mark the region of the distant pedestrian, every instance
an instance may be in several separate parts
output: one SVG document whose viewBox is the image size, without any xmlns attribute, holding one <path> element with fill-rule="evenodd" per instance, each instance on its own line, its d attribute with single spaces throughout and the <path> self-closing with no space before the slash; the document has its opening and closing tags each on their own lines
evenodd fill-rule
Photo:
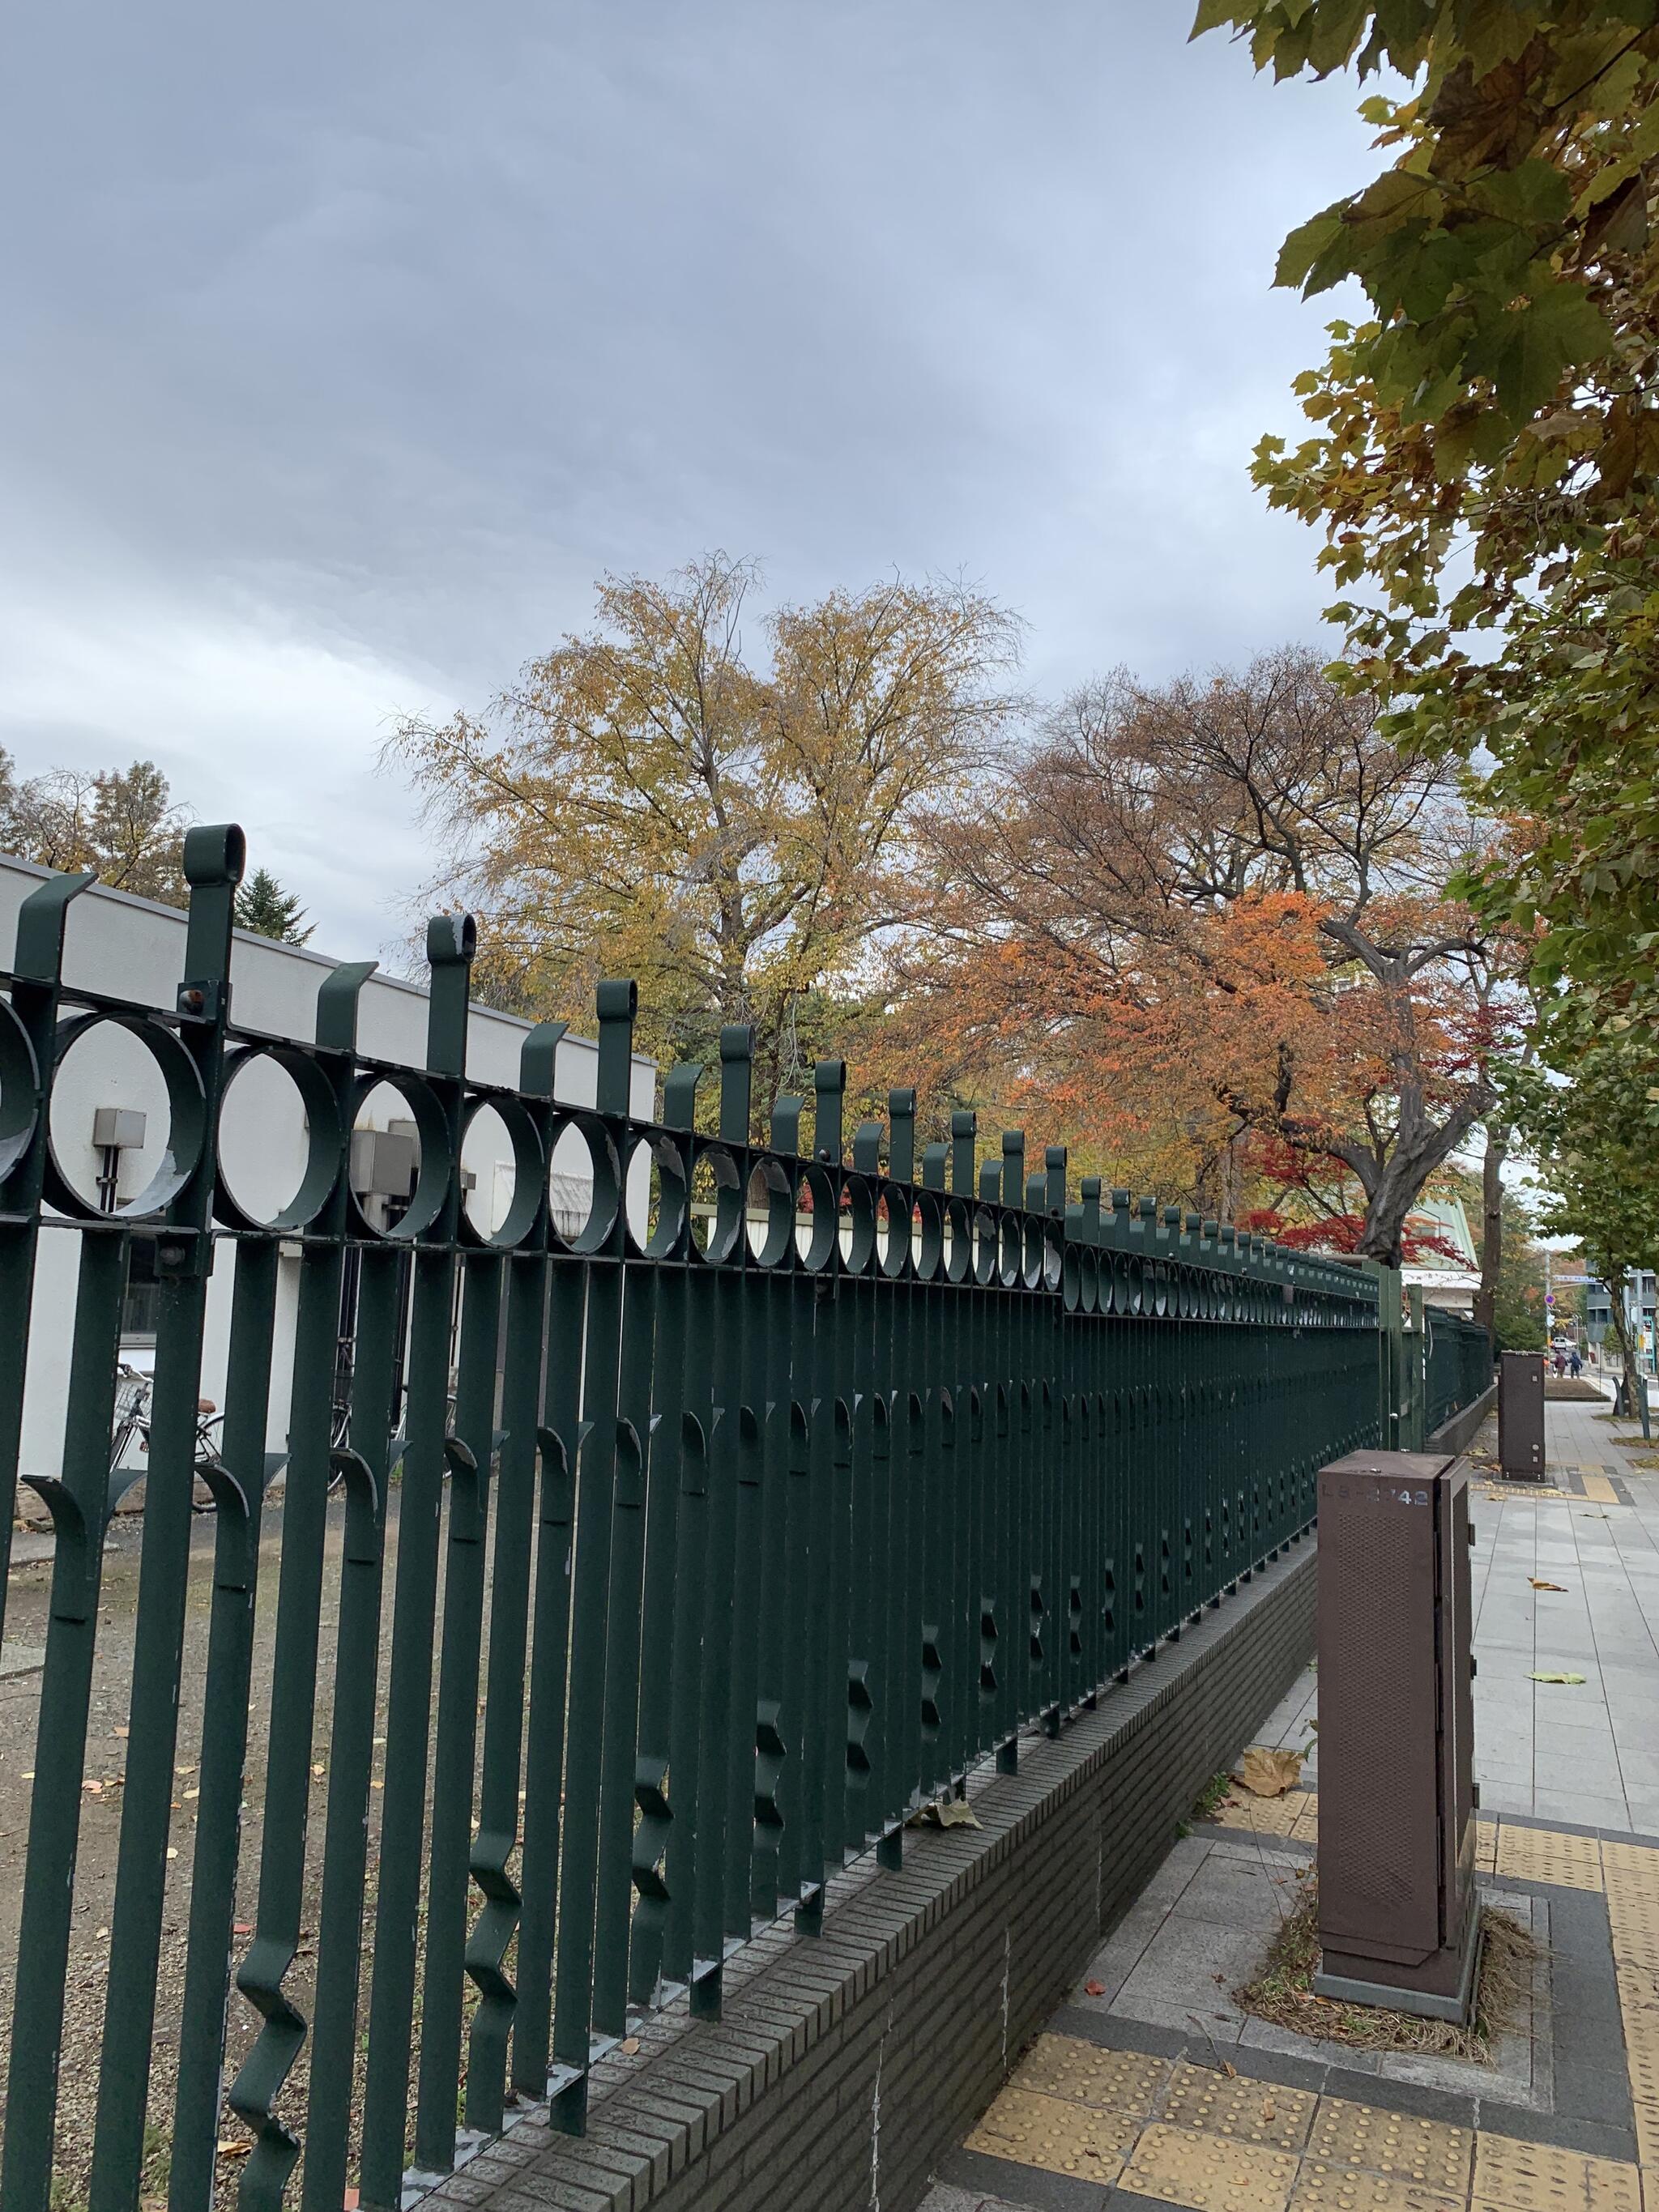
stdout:
<svg viewBox="0 0 1659 2212">
<path fill-rule="evenodd" d="M 1569 1360 L 1569 1371 L 1572 1379 L 1577 1379 L 1581 1376 L 1583 1363 L 1579 1350 L 1575 1344 L 1571 1352 Z"/>
<path fill-rule="evenodd" d="M 1565 1375 L 1566 1365 L 1566 1356 L 1562 1347 L 1559 1344 L 1554 1347 L 1553 1362 L 1555 1373 L 1558 1378 Z"/>
</svg>

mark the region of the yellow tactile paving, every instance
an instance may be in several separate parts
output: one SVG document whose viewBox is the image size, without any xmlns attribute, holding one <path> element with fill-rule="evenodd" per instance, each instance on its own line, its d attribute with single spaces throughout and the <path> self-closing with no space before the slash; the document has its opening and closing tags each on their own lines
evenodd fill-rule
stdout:
<svg viewBox="0 0 1659 2212">
<path fill-rule="evenodd" d="M 1639 2159 L 1644 2166 L 1659 2167 L 1659 1852 L 1648 1846 L 1607 1842 L 1602 1848 L 1608 1916 Z M 1659 2179 L 1650 2179 L 1650 2208 L 1659 2202 Z"/>
<path fill-rule="evenodd" d="M 1505 2136 L 1479 2133 L 1410 2115 L 1192 2066 L 1045 2035 L 966 2142 L 969 2150 L 1207 2212 L 1643 2212 L 1642 2176 L 1638 2166 Z M 1638 2098 L 1638 2130 L 1644 2164 L 1659 2152 L 1659 2096 L 1647 2112 Z M 1057 2094 L 1030 2087 L 1032 2071 L 1060 2087 Z M 1659 2212 L 1659 2191 L 1649 2190 L 1648 2212 Z M 1109 2106 L 1082 2100 L 1110 2096 Z"/>
<path fill-rule="evenodd" d="M 1118 2179 L 1124 2155 L 1142 2128 L 1141 2118 L 1128 2114 L 1110 2114 L 1076 2102 L 1010 2087 L 1001 2093 L 966 2142 L 966 2148 L 1053 2172 L 1082 2177 L 1104 2185 Z"/>
<path fill-rule="evenodd" d="M 1299 2149 L 1305 2143 L 1317 2100 L 1312 2094 L 1284 2087 L 1270 2081 L 1220 2075 L 1213 2069 L 1183 2063 L 1176 2066 L 1162 2101 L 1161 2118 L 1176 2127 L 1284 2150 Z"/>
<path fill-rule="evenodd" d="M 1608 1840 L 1602 1844 L 1602 1859 L 1610 1881 L 1624 1893 L 1659 1896 L 1659 1850 L 1652 1845 Z"/>
<path fill-rule="evenodd" d="M 1610 1930 L 1614 1959 L 1618 1965 L 1636 1972 L 1644 1972 L 1650 1977 L 1659 1972 L 1659 1930 L 1610 1913 Z"/>
<path fill-rule="evenodd" d="M 1292 1790 L 1276 1798 L 1253 1798 L 1237 1792 L 1223 1802 L 1213 1816 L 1219 1825 L 1261 1833 L 1291 1836 L 1299 1820 L 1309 1815 L 1316 1817 L 1316 1797 L 1310 1792 Z"/>
<path fill-rule="evenodd" d="M 1296 2155 L 1159 2124 L 1146 2128 L 1118 2184 L 1125 2190 L 1193 2208 L 1194 2212 L 1285 2212 L 1299 2164 Z"/>
<path fill-rule="evenodd" d="M 1439 2193 L 1462 2197 L 1468 2191 L 1474 2138 L 1470 2130 L 1373 2106 L 1334 2098 L 1321 2098 L 1306 2145 L 1310 2160 L 1322 2163 L 1360 2167 L 1422 2185 Z"/>
<path fill-rule="evenodd" d="M 1463 2198 L 1438 2193 L 1412 2182 L 1304 2159 L 1290 2203 L 1290 2212 L 1463 2212 Z"/>
<path fill-rule="evenodd" d="M 1494 1871 L 1498 1876 L 1598 1892 L 1604 1887 L 1600 1846 L 1595 1838 L 1503 1824 L 1498 1828 Z"/>
<path fill-rule="evenodd" d="M 1616 1963 L 1616 1978 L 1621 2011 L 1629 2023 L 1634 2015 L 1652 2015 L 1645 2022 L 1637 2020 L 1638 2030 L 1650 2039 L 1659 2033 L 1659 1973 L 1645 1964 L 1621 1962 Z"/>
<path fill-rule="evenodd" d="M 1477 2138 L 1473 2190 L 1474 2204 L 1484 2212 L 1641 2212 L 1640 2179 L 1636 2169 L 1618 2161 L 1590 2157 L 1572 2151 L 1484 2132 Z"/>
<path fill-rule="evenodd" d="M 1477 1823 L 1476 1864 L 1501 1876 L 1606 1893 L 1627 2056 L 1640 2166 L 1462 2129 L 1388 2109 L 1308 2093 L 1133 2051 L 1101 2049 L 1079 2039 L 1043 2034 L 968 2141 L 969 2149 L 1208 2212 L 1642 2212 L 1645 2167 L 1647 2212 L 1659 2212 L 1659 1849 L 1486 1820 Z M 1316 1822 L 1316 1795 L 1294 1793 L 1222 1808 L 1221 1824 L 1283 1834 Z"/>
<path fill-rule="evenodd" d="M 1620 1501 L 1612 1482 L 1606 1475 L 1585 1469 L 1581 1475 L 1584 1496 L 1592 1502 L 1605 1505 L 1617 1505 Z"/>
<path fill-rule="evenodd" d="M 1041 2036 L 1012 2076 L 1011 2087 L 1127 2115 L 1146 2117 L 1170 2069 L 1170 2061 L 1129 2051 L 1103 2049 L 1079 2039 L 1046 2033 Z"/>
</svg>

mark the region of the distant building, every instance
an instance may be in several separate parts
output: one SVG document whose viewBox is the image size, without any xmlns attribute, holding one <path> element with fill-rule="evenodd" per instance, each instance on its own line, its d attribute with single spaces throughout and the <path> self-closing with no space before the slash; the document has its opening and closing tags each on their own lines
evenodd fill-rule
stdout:
<svg viewBox="0 0 1659 2212">
<path fill-rule="evenodd" d="M 1422 1287 L 1425 1304 L 1471 1316 L 1480 1285 L 1480 1264 L 1465 1209 L 1461 1200 L 1454 1197 L 1422 1199 L 1407 1218 L 1407 1234 L 1409 1240 L 1436 1239 L 1436 1246 L 1419 1249 L 1413 1260 L 1403 1268 L 1403 1283 Z"/>
<path fill-rule="evenodd" d="M 1643 1364 L 1650 1373 L 1655 1369 L 1656 1309 L 1659 1304 L 1659 1279 L 1652 1271 L 1633 1271 L 1626 1285 L 1626 1313 Z M 1613 1337 L 1611 1292 L 1604 1283 L 1592 1279 L 1585 1289 L 1585 1331 L 1590 1344 L 1600 1345 Z"/>
</svg>

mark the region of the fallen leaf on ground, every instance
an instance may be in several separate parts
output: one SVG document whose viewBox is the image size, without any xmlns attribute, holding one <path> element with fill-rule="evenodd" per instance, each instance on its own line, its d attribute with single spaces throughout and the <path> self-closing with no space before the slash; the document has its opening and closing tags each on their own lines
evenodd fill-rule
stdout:
<svg viewBox="0 0 1659 2212">
<path fill-rule="evenodd" d="M 249 2155 L 253 2146 L 251 2140 L 227 2139 L 217 2142 L 216 2149 L 219 2156 L 228 2159 L 240 2158 Z"/>
<path fill-rule="evenodd" d="M 1232 2063 L 1224 2059 L 1221 2063 L 1221 2071 L 1227 2079 L 1237 2078 L 1237 2069 Z"/>
<path fill-rule="evenodd" d="M 979 1827 L 981 1824 L 965 1800 L 951 1799 L 925 1804 L 909 1815 L 906 1825 L 914 1827 L 930 1826 L 942 1828 L 958 1826 Z"/>
<path fill-rule="evenodd" d="M 252 1923 L 234 1923 L 233 1933 L 238 1935 L 250 1935 L 254 1931 Z"/>
<path fill-rule="evenodd" d="M 1233 1778 L 1255 1796 L 1264 1797 L 1277 1796 L 1299 1785 L 1304 1756 L 1298 1752 L 1257 1746 L 1247 1749 Z"/>
<path fill-rule="evenodd" d="M 1105 1994 L 1105 1984 L 1098 1980 L 1090 1980 L 1085 1984 L 1085 1993 L 1091 1996 L 1098 1997 Z"/>
<path fill-rule="evenodd" d="M 1565 1685 L 1583 1685 L 1587 1678 L 1582 1674 L 1565 1672 L 1541 1671 L 1533 1671 L 1528 1678 L 1545 1684 Z"/>
<path fill-rule="evenodd" d="M 641 2047 L 640 2038 L 633 2036 L 623 2039 L 618 2047 L 623 2055 L 636 2055 Z"/>
<path fill-rule="evenodd" d="M 1566 1587 L 1539 1577 L 1529 1577 L 1530 1586 L 1535 1589 L 1555 1592 L 1565 1592 Z"/>
<path fill-rule="evenodd" d="M 1276 2116 L 1276 2108 L 1271 2095 L 1263 2098 L 1262 2109 L 1262 2118 L 1265 2122 L 1271 2122 Z"/>
</svg>

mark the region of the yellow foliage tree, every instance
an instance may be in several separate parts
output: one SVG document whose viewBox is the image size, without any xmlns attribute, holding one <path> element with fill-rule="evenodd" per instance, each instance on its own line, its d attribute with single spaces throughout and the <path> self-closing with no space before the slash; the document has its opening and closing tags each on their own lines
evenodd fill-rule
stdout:
<svg viewBox="0 0 1659 2212">
<path fill-rule="evenodd" d="M 882 938 L 902 926 L 909 902 L 916 815 L 966 787 L 1016 706 L 1007 685 L 1018 659 L 1018 623 L 988 599 L 957 585 L 891 583 L 774 611 L 760 624 L 764 660 L 746 655 L 743 617 L 758 580 L 755 564 L 714 553 L 662 580 L 607 578 L 598 587 L 599 626 L 531 662 L 482 715 L 401 724 L 388 750 L 413 776 L 441 842 L 444 865 L 434 889 L 471 903 L 481 916 L 480 984 L 495 1001 L 518 1012 L 586 1018 L 599 975 L 631 975 L 641 983 L 642 1045 L 665 1057 L 708 1057 L 721 1023 L 755 1024 L 758 1097 L 797 1077 L 869 990 Z"/>
</svg>

